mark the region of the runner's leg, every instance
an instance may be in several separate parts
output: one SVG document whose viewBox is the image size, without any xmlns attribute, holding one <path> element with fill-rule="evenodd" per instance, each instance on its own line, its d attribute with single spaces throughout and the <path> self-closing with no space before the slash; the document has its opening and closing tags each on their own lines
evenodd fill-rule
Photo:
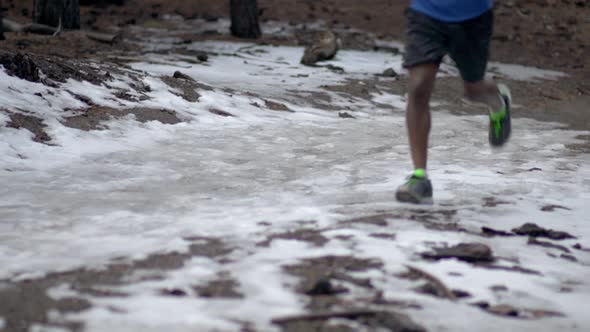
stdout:
<svg viewBox="0 0 590 332">
<path fill-rule="evenodd" d="M 431 126 L 431 117 L 429 105 L 431 96 L 434 86 L 436 75 L 439 65 L 434 63 L 418 65 L 409 69 L 409 75 L 408 100 L 406 116 L 406 121 L 411 151 L 411 155 L 415 169 L 427 169 L 427 154 L 429 134 Z"/>
<path fill-rule="evenodd" d="M 474 102 L 483 103 L 489 107 L 491 111 L 495 112 L 500 110 L 504 107 L 504 103 L 501 96 L 496 84 L 492 82 L 483 80 L 476 82 L 464 82 L 465 97 L 470 100 Z"/>
</svg>

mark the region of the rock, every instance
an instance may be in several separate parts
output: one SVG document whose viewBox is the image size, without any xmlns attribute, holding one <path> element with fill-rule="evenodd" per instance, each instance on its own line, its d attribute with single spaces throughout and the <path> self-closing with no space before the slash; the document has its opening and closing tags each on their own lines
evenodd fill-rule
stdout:
<svg viewBox="0 0 590 332">
<path fill-rule="evenodd" d="M 137 122 L 145 123 L 151 121 L 157 121 L 166 124 L 176 124 L 183 121 L 178 117 L 174 111 L 163 109 L 135 108 L 118 109 L 100 106 L 93 106 L 85 109 L 78 110 L 74 116 L 65 117 L 61 122 L 64 126 L 86 131 L 95 130 L 103 130 L 107 128 L 103 122 L 113 119 L 119 119 L 132 114 Z"/>
<path fill-rule="evenodd" d="M 210 109 L 209 111 L 210 113 L 224 117 L 234 117 L 234 115 L 226 111 L 221 110 L 217 109 Z"/>
<path fill-rule="evenodd" d="M 188 294 L 184 291 L 180 289 L 162 289 L 160 292 L 160 294 L 168 296 L 180 297 L 184 297 Z"/>
<path fill-rule="evenodd" d="M 392 68 L 388 68 L 381 74 L 378 76 L 384 77 L 388 77 L 395 78 L 399 76 L 399 74 Z"/>
<path fill-rule="evenodd" d="M 492 270 L 498 270 L 514 272 L 533 275 L 542 275 L 542 273 L 541 272 L 515 265 L 511 266 L 505 266 L 491 265 L 487 264 L 489 265 L 480 265 L 480 267 Z"/>
<path fill-rule="evenodd" d="M 308 290 L 304 293 L 311 296 L 334 295 L 348 292 L 345 288 L 341 287 L 335 287 L 329 279 L 320 279 Z"/>
<path fill-rule="evenodd" d="M 551 242 L 537 240 L 537 239 L 533 237 L 529 237 L 529 239 L 527 243 L 529 245 L 535 245 L 544 247 L 549 248 L 551 248 L 563 251 L 567 253 L 571 252 L 570 251 L 567 247 L 551 243 Z"/>
<path fill-rule="evenodd" d="M 510 202 L 499 200 L 495 197 L 484 197 L 483 199 L 484 203 L 483 206 L 486 207 L 496 207 L 499 205 L 511 204 L 510 203 Z"/>
<path fill-rule="evenodd" d="M 485 301 L 478 301 L 480 302 L 471 303 L 472 306 L 474 306 L 478 307 L 482 309 L 486 309 L 490 307 L 489 303 Z"/>
<path fill-rule="evenodd" d="M 502 236 L 506 237 L 511 236 L 515 236 L 512 233 L 500 230 L 492 229 L 494 228 L 486 227 L 485 226 L 481 228 L 483 235 L 490 237 L 497 236 Z"/>
<path fill-rule="evenodd" d="M 220 274 L 220 279 L 213 280 L 204 285 L 194 286 L 193 289 L 198 296 L 204 298 L 227 299 L 236 299 L 243 298 L 243 294 L 237 291 L 239 284 L 234 280 L 229 278 L 223 273 Z"/>
<path fill-rule="evenodd" d="M 470 293 L 466 291 L 455 289 L 453 289 L 452 292 L 455 296 L 457 298 L 468 298 L 472 296 L 471 293 Z"/>
<path fill-rule="evenodd" d="M 0 55 L 0 65 L 3 65 L 9 75 L 13 76 L 33 82 L 40 82 L 39 69 L 36 63 L 27 55 L 19 53 L 15 55 L 8 54 L 4 54 Z"/>
<path fill-rule="evenodd" d="M 509 290 L 507 286 L 503 285 L 494 285 L 490 287 L 491 290 L 495 292 L 504 292 Z"/>
<path fill-rule="evenodd" d="M 439 260 L 442 259 L 455 258 L 459 260 L 471 263 L 486 262 L 493 262 L 494 258 L 491 250 L 487 245 L 479 243 L 462 243 L 451 247 L 433 248 L 435 252 L 423 253 L 422 257 L 429 259 Z"/>
<path fill-rule="evenodd" d="M 571 247 L 575 248 L 574 249 L 582 251 L 590 252 L 590 248 L 585 248 L 579 243 L 577 243 Z"/>
<path fill-rule="evenodd" d="M 194 81 L 195 80 L 191 77 L 179 71 L 175 71 L 173 75 L 174 78 L 178 79 L 182 79 L 192 81 Z"/>
<path fill-rule="evenodd" d="M 328 60 L 334 58 L 340 46 L 340 41 L 332 31 L 324 31 L 316 34 L 313 43 L 305 49 L 304 54 L 300 62 L 305 65 L 312 65 L 319 61 Z"/>
<path fill-rule="evenodd" d="M 400 278 L 404 278 L 412 280 L 425 279 L 426 283 L 419 287 L 415 288 L 416 291 L 421 293 L 433 295 L 437 297 L 446 298 L 453 301 L 457 298 L 454 293 L 454 292 L 449 289 L 440 279 L 424 270 L 413 266 L 407 265 L 408 271 L 399 275 Z"/>
<path fill-rule="evenodd" d="M 289 107 L 284 104 L 276 102 L 269 100 L 264 100 L 265 104 L 265 106 L 269 109 L 273 111 L 289 112 L 293 113 L 294 111 L 290 109 L 289 108 Z"/>
<path fill-rule="evenodd" d="M 488 307 L 486 310 L 488 312 L 496 315 L 510 317 L 518 317 L 519 315 L 519 310 L 512 306 L 504 304 L 499 304 L 501 305 L 496 305 Z"/>
<path fill-rule="evenodd" d="M 203 89 L 204 91 L 208 87 L 195 81 L 190 77 L 182 73 L 177 71 L 172 77 L 161 77 L 161 80 L 174 90 L 170 90 L 171 93 L 180 97 L 184 99 L 189 102 L 198 102 L 201 96 L 197 91 Z"/>
<path fill-rule="evenodd" d="M 330 64 L 324 66 L 323 67 L 335 72 L 342 73 L 343 73 L 345 72 L 344 68 Z"/>
<path fill-rule="evenodd" d="M 413 289 L 419 293 L 430 295 L 440 298 L 444 298 L 449 299 L 448 293 L 444 291 L 433 282 L 428 281 L 422 285 Z M 460 298 L 466 298 L 471 297 L 471 293 L 461 290 L 456 290 L 454 289 L 449 291 L 453 296 L 452 300 Z"/>
<path fill-rule="evenodd" d="M 413 289 L 419 293 L 424 294 L 430 295 L 441 298 L 446 298 L 444 294 L 440 291 L 440 289 L 430 282 L 427 282 L 422 285 L 415 288 Z"/>
<path fill-rule="evenodd" d="M 556 205 L 552 204 L 550 205 L 542 206 L 541 211 L 548 212 L 552 212 L 557 209 L 570 210 L 572 209 L 559 205 Z"/>
<path fill-rule="evenodd" d="M 326 322 L 333 319 L 344 319 L 356 322 L 356 325 L 361 325 L 370 329 L 370 331 L 383 330 L 394 332 L 426 332 L 426 329 L 413 321 L 410 317 L 404 314 L 390 311 L 358 310 L 350 310 L 346 311 L 324 312 L 309 314 L 305 314 L 278 318 L 272 319 L 272 323 L 282 326 L 284 330 L 310 331 L 304 324 L 314 322 Z M 299 328 L 290 328 L 290 326 L 295 326 Z M 318 329 L 312 329 L 315 331 Z"/>
<path fill-rule="evenodd" d="M 512 230 L 515 233 L 519 235 L 527 235 L 533 237 L 542 237 L 549 238 L 555 240 L 572 239 L 577 238 L 570 234 L 565 232 L 548 229 L 543 228 L 533 223 L 527 223 L 519 227 Z"/>
<path fill-rule="evenodd" d="M 564 317 L 566 316 L 562 313 L 554 311 L 538 309 L 533 309 L 535 310 L 529 310 L 528 314 L 534 318 L 539 318 L 558 317 Z"/>
<path fill-rule="evenodd" d="M 12 128 L 18 129 L 23 128 L 29 130 L 33 135 L 33 141 L 40 143 L 45 143 L 50 142 L 51 138 L 45 130 L 46 126 L 42 119 L 38 118 L 28 115 L 16 113 L 9 114 L 10 121 L 6 125 L 7 127 Z M 1 107 L 0 111 L 5 112 Z"/>
<path fill-rule="evenodd" d="M 352 115 L 347 112 L 339 112 L 339 114 L 338 114 L 340 118 L 355 119 L 356 119 L 356 117 Z"/>
<path fill-rule="evenodd" d="M 576 257 L 572 255 L 566 254 L 562 254 L 561 253 L 560 258 L 573 262 L 577 262 L 578 261 Z"/>
</svg>

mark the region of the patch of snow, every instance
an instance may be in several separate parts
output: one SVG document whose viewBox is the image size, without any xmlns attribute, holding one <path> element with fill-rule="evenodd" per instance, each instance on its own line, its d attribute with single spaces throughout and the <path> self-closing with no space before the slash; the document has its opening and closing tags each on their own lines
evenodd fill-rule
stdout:
<svg viewBox="0 0 590 332">
<path fill-rule="evenodd" d="M 70 298 L 75 297 L 79 294 L 78 293 L 73 291 L 69 285 L 65 283 L 49 288 L 46 292 L 49 297 L 54 300 L 58 301 L 65 298 Z"/>
<path fill-rule="evenodd" d="M 391 105 L 396 109 L 401 111 L 405 111 L 407 103 L 406 97 L 405 96 L 389 94 L 382 93 L 380 94 L 374 94 L 373 101 L 377 103 L 389 105 Z"/>
<path fill-rule="evenodd" d="M 566 78 L 568 75 L 562 72 L 518 65 L 512 64 L 506 64 L 494 62 L 490 62 L 488 66 L 488 73 L 491 74 L 514 80 L 529 81 L 535 82 L 541 80 L 557 80 L 561 78 Z"/>
<path fill-rule="evenodd" d="M 29 332 L 69 332 L 72 330 L 65 328 L 61 327 L 44 325 L 38 324 L 34 324 L 29 328 Z"/>
<path fill-rule="evenodd" d="M 386 40 L 378 39 L 376 40 L 375 41 L 375 45 L 380 48 L 391 49 L 398 49 L 399 51 L 403 51 L 406 45 L 402 42 L 397 40 Z"/>
<path fill-rule="evenodd" d="M 410 312 L 431 330 L 468 330 L 475 326 L 512 330 L 586 330 L 590 322 L 580 303 L 590 294 L 587 278 L 590 254 L 576 251 L 577 263 L 565 261 L 526 244 L 526 238 L 495 239 L 428 229 L 408 217 L 416 208 L 394 202 L 394 191 L 410 170 L 403 112 L 376 112 L 368 101 L 350 100 L 348 104 L 363 111 L 360 117 L 350 121 L 285 97 L 289 89 L 314 90 L 352 78 L 361 78 L 401 65 L 401 58 L 384 53 L 344 51 L 330 63 L 345 69 L 345 73 L 297 65 L 303 48 L 215 42 L 202 42 L 190 46 L 217 53 L 206 66 L 192 64 L 175 55 L 152 55 L 131 65 L 135 70 L 148 72 L 143 81 L 152 88 L 147 100 L 135 103 L 117 100 L 111 88 L 70 81 L 54 89 L 13 78 L 0 71 L 0 95 L 2 106 L 11 111 L 31 112 L 44 119 L 56 146 L 32 143 L 28 131 L 4 128 L 0 132 L 0 245 L 1 279 L 20 280 L 84 266 L 98 268 L 121 256 L 139 260 L 153 253 L 186 252 L 191 236 L 217 236 L 236 248 L 225 265 L 206 258 L 192 258 L 180 269 L 164 273 L 164 279 L 148 282 L 131 275 L 132 284 L 112 288 L 131 294 L 127 297 L 90 297 L 92 309 L 68 317 L 85 321 L 87 331 L 236 330 L 244 320 L 263 330 L 272 330 L 269 319 L 302 312 L 306 302 L 292 291 L 297 281 L 281 268 L 304 259 L 329 255 L 351 255 L 380 260 L 384 266 L 367 272 L 389 299 L 418 301 L 424 310 Z M 433 113 L 430 175 L 434 183 L 436 206 L 423 208 L 435 215 L 442 210 L 454 212 L 453 220 L 469 231 L 478 231 L 483 225 L 508 230 L 529 221 L 574 233 L 583 242 L 590 238 L 587 203 L 590 198 L 590 156 L 573 153 L 566 147 L 584 132 L 566 131 L 560 124 L 514 119 L 515 134 L 506 149 L 492 150 L 487 143 L 487 118 L 483 116 L 458 116 L 442 111 Z M 568 317 L 531 321 L 507 320 L 488 315 L 462 302 L 454 304 L 414 294 L 408 282 L 394 277 L 411 263 L 437 276 L 450 287 L 472 292 L 474 300 L 564 312 Z M 64 127 L 60 122 L 64 108 L 80 107 L 79 102 L 64 91 L 88 94 L 100 106 L 170 108 L 191 121 L 172 126 L 153 122 L 141 124 L 129 119 L 108 122 L 110 130 L 85 132 Z M 525 267 L 539 271 L 542 275 L 526 275 L 505 271 L 489 271 L 456 261 L 416 262 L 416 255 L 434 246 L 468 241 L 486 242 L 505 265 L 517 261 Z M 215 279 L 219 272 L 227 272 L 238 284 L 242 299 L 168 298 L 157 291 L 171 286 L 187 290 Z M 269 249 L 255 246 L 270 233 L 300 228 L 302 221 L 312 221 L 311 228 L 327 228 L 328 244 L 322 248 L 291 240 L 274 240 Z M 201 99 L 193 104 L 173 94 L 158 76 L 170 75 L 179 68 L 191 77 L 215 87 L 214 91 L 199 91 Z M 385 229 L 396 234 L 395 242 L 368 236 L 384 228 L 370 225 L 341 226 L 340 221 L 387 211 L 397 215 Z M 381 93 L 373 96 L 373 101 L 404 109 L 403 97 Z M 263 97 L 286 103 L 295 113 L 265 110 Z M 48 291 L 53 298 L 74 295 L 66 284 Z M 502 279 L 511 291 L 502 296 L 489 290 Z M 540 211 L 544 205 L 559 202 L 571 210 Z M 236 118 L 222 118 L 208 113 L 213 108 L 230 111 Z M 507 202 L 495 208 L 483 205 L 488 196 Z M 562 284 L 572 285 L 573 293 L 560 293 Z M 122 77 L 112 86 L 129 84 Z M 541 168 L 542 172 L 528 172 L 531 167 Z M 577 241 L 562 241 L 568 248 Z M 36 98 L 38 91 L 48 98 Z"/>
<path fill-rule="evenodd" d="M 347 79 L 368 77 L 382 72 L 389 67 L 401 72 L 401 56 L 394 56 L 385 52 L 370 52 L 341 50 L 333 60 L 324 62 L 320 65 L 330 65 L 341 67 L 345 72 L 334 71 L 324 67 L 307 67 L 299 64 L 304 48 L 300 47 L 276 46 L 267 46 L 244 43 L 232 43 L 208 41 L 194 43 L 188 48 L 194 50 L 205 50 L 219 55 L 210 58 L 207 64 L 193 64 L 186 62 L 174 55 L 154 55 L 150 63 L 136 63 L 132 65 L 134 69 L 141 70 L 160 75 L 170 75 L 181 66 L 182 72 L 199 81 L 207 77 L 207 83 L 215 86 L 235 88 L 242 90 L 279 96 L 292 89 L 314 89 L 322 85 L 339 83 Z M 221 66 L 224 70 L 218 70 Z"/>
</svg>

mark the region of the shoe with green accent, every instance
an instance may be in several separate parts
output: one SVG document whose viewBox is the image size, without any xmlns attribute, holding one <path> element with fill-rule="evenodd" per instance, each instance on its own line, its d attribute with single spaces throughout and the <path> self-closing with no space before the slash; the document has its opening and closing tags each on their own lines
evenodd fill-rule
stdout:
<svg viewBox="0 0 590 332">
<path fill-rule="evenodd" d="M 504 104 L 503 110 L 490 112 L 489 139 L 490 145 L 497 147 L 501 146 L 507 142 L 511 133 L 511 106 L 512 100 L 510 91 L 506 85 L 498 84 L 499 92 Z"/>
<path fill-rule="evenodd" d="M 432 198 L 433 192 L 431 181 L 427 177 L 423 170 L 417 170 L 409 177 L 405 183 L 398 188 L 396 194 L 396 199 L 400 202 L 418 204 L 432 204 L 433 202 Z"/>
</svg>

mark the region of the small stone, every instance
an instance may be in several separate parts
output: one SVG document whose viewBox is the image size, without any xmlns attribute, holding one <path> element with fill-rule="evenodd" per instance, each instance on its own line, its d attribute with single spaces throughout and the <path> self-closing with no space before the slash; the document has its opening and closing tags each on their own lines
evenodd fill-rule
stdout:
<svg viewBox="0 0 590 332">
<path fill-rule="evenodd" d="M 530 310 L 529 314 L 533 317 L 536 318 L 559 317 L 563 317 L 566 316 L 562 313 L 554 311 L 546 310 L 536 309 L 534 310 Z"/>
<path fill-rule="evenodd" d="M 527 235 L 533 237 L 544 237 L 549 238 L 555 240 L 571 239 L 576 238 L 570 234 L 565 232 L 542 228 L 536 224 L 532 223 L 527 223 L 519 227 L 512 230 L 515 233 L 519 235 Z"/>
<path fill-rule="evenodd" d="M 541 211 L 548 212 L 552 212 L 557 209 L 570 210 L 572 209 L 559 205 L 546 205 L 541 208 Z"/>
<path fill-rule="evenodd" d="M 175 71 L 173 75 L 174 78 L 178 79 L 182 79 L 192 81 L 194 81 L 195 80 L 191 77 L 179 71 Z"/>
<path fill-rule="evenodd" d="M 492 229 L 494 228 L 487 227 L 483 226 L 485 227 L 482 227 L 482 231 L 483 235 L 491 237 L 496 236 L 503 236 L 505 237 L 510 236 L 514 236 L 514 234 L 500 230 Z"/>
<path fill-rule="evenodd" d="M 399 74 L 392 68 L 388 68 L 380 75 L 384 77 L 389 77 L 394 78 L 399 76 Z"/>
<path fill-rule="evenodd" d="M 480 301 L 478 302 L 472 303 L 471 305 L 478 307 L 482 309 L 486 309 L 490 307 L 489 303 L 485 301 Z"/>
<path fill-rule="evenodd" d="M 209 111 L 210 113 L 224 117 L 234 117 L 234 115 L 226 111 L 221 110 L 217 109 L 210 109 Z"/>
<path fill-rule="evenodd" d="M 339 112 L 338 114 L 340 118 L 352 119 L 356 119 L 356 117 L 352 115 L 347 112 Z"/>
<path fill-rule="evenodd" d="M 494 258 L 491 249 L 487 245 L 479 243 L 461 243 L 452 247 L 434 248 L 434 252 L 428 253 L 423 253 L 422 257 L 436 260 L 452 258 L 472 263 L 483 262 L 493 262 Z"/>
<path fill-rule="evenodd" d="M 163 295 L 178 297 L 183 297 L 187 296 L 187 293 L 184 291 L 180 289 L 164 289 L 159 292 Z"/>
<path fill-rule="evenodd" d="M 264 100 L 265 104 L 265 106 L 269 109 L 273 111 L 289 112 L 293 113 L 294 111 L 284 104 L 276 102 L 269 100 Z"/>
<path fill-rule="evenodd" d="M 590 248 L 586 248 L 581 245 L 580 243 L 577 243 L 571 247 L 577 250 L 583 251 L 590 252 Z"/>
<path fill-rule="evenodd" d="M 451 290 L 451 291 L 455 296 L 457 298 L 467 298 L 472 296 L 469 292 L 461 290 L 455 289 Z"/>
<path fill-rule="evenodd" d="M 572 262 L 576 262 L 578 261 L 576 257 L 572 255 L 566 254 L 561 254 L 561 258 Z"/>
<path fill-rule="evenodd" d="M 501 305 L 496 305 L 488 307 L 486 310 L 491 313 L 497 315 L 511 317 L 518 317 L 519 313 L 518 309 L 517 309 L 512 306 L 504 304 L 499 304 Z"/>
<path fill-rule="evenodd" d="M 422 285 L 415 288 L 413 289 L 419 293 L 433 296 L 441 298 L 445 298 L 445 294 L 441 292 L 439 288 L 438 288 L 430 282 L 427 282 Z"/>
<path fill-rule="evenodd" d="M 560 250 L 569 253 L 570 251 L 567 247 L 551 243 L 551 242 L 537 240 L 537 239 L 533 237 L 529 237 L 529 239 L 527 243 L 529 245 L 534 245 Z"/>
<path fill-rule="evenodd" d="M 494 285 L 490 287 L 491 290 L 495 292 L 504 292 L 509 290 L 507 286 L 503 285 Z"/>
<path fill-rule="evenodd" d="M 347 292 L 346 288 L 335 287 L 329 279 L 320 279 L 308 290 L 304 293 L 311 296 L 334 295 Z"/>
</svg>

